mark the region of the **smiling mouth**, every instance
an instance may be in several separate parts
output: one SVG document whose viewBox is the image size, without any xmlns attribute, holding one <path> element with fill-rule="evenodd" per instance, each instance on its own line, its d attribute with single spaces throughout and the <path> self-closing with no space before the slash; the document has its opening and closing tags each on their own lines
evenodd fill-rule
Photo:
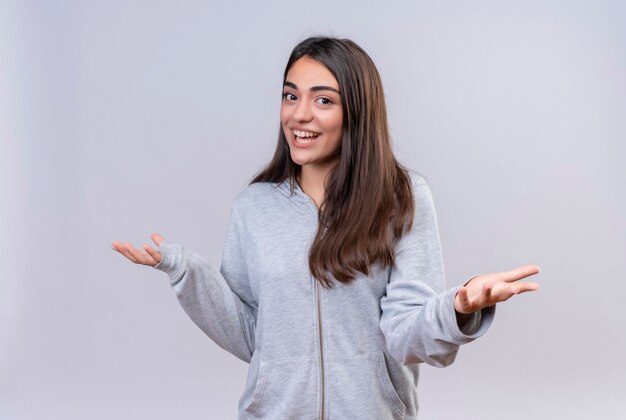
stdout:
<svg viewBox="0 0 626 420">
<path fill-rule="evenodd" d="M 315 140 L 319 137 L 320 133 L 308 131 L 294 130 L 292 130 L 293 133 L 296 141 L 304 144 L 309 143 Z"/>
</svg>

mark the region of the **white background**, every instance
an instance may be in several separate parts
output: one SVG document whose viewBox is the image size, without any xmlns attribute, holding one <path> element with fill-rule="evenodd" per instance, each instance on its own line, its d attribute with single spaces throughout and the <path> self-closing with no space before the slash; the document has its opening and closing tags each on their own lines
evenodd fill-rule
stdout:
<svg viewBox="0 0 626 420">
<path fill-rule="evenodd" d="M 0 1 L 0 419 L 234 419 L 248 366 L 215 345 L 187 318 L 177 302 L 164 273 L 131 264 L 109 247 L 116 238 L 141 246 L 156 231 L 219 264 L 231 200 L 272 155 L 277 137 L 282 71 L 293 45 L 311 34 L 330 34 L 354 39 L 373 57 L 383 77 L 395 150 L 399 161 L 429 178 L 438 213 L 448 286 L 458 285 L 475 273 L 504 270 L 528 263 L 541 265 L 540 290 L 499 305 L 493 327 L 479 340 L 462 348 L 455 364 L 443 370 L 424 366 L 419 387 L 421 418 L 434 420 L 569 419 L 618 419 L 626 409 L 622 391 L 626 386 L 624 313 L 626 236 L 624 183 L 626 179 L 626 7 L 619 1 L 474 1 L 348 2 L 68 1 Z"/>
</svg>

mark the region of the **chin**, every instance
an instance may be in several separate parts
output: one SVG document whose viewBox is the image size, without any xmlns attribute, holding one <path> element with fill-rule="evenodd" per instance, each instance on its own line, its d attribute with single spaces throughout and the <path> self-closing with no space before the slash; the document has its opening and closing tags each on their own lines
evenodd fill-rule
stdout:
<svg viewBox="0 0 626 420">
<path fill-rule="evenodd" d="M 299 165 L 303 165 L 309 163 L 310 159 L 310 156 L 302 156 L 305 155 L 302 151 L 298 150 L 290 149 L 290 154 L 291 160 L 295 163 Z"/>
<path fill-rule="evenodd" d="M 308 159 L 297 158 L 299 157 L 292 155 L 291 156 L 291 160 L 296 164 L 301 166 L 306 165 L 310 163 Z"/>
</svg>

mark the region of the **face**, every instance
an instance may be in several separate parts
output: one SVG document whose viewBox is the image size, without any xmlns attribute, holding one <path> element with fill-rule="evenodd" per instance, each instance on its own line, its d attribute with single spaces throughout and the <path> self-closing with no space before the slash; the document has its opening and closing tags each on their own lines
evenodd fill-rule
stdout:
<svg viewBox="0 0 626 420">
<path fill-rule="evenodd" d="M 332 73 L 324 65 L 308 56 L 304 56 L 296 61 L 288 71 L 283 91 L 283 96 L 280 115 L 282 128 L 288 143 L 292 160 L 299 165 L 323 168 L 337 161 L 339 157 L 342 135 L 343 112 L 340 98 L 338 82 Z"/>
</svg>

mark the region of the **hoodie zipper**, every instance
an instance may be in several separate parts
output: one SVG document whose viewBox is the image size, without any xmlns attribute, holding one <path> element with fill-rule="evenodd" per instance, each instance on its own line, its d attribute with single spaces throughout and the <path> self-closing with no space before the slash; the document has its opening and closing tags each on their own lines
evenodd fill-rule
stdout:
<svg viewBox="0 0 626 420">
<path fill-rule="evenodd" d="M 325 398 L 324 375 L 323 343 L 322 332 L 322 324 L 320 306 L 320 287 L 319 282 L 316 278 L 312 277 L 312 279 L 315 283 L 317 317 L 318 331 L 319 354 L 320 366 L 321 389 L 320 420 L 324 420 L 325 418 L 324 412 Z M 309 196 L 304 193 L 298 185 L 298 189 L 301 191 L 302 195 L 306 197 L 315 215 L 318 215 L 319 210 L 313 200 Z"/>
<path fill-rule="evenodd" d="M 316 299 L 318 323 L 319 346 L 320 362 L 321 393 L 320 420 L 324 420 L 324 403 L 325 405 L 324 396 L 325 393 L 324 388 L 324 366 L 323 353 L 322 330 L 321 316 L 320 305 L 320 298 L 319 281 L 313 277 L 313 281 L 315 282 L 316 292 Z"/>
</svg>

